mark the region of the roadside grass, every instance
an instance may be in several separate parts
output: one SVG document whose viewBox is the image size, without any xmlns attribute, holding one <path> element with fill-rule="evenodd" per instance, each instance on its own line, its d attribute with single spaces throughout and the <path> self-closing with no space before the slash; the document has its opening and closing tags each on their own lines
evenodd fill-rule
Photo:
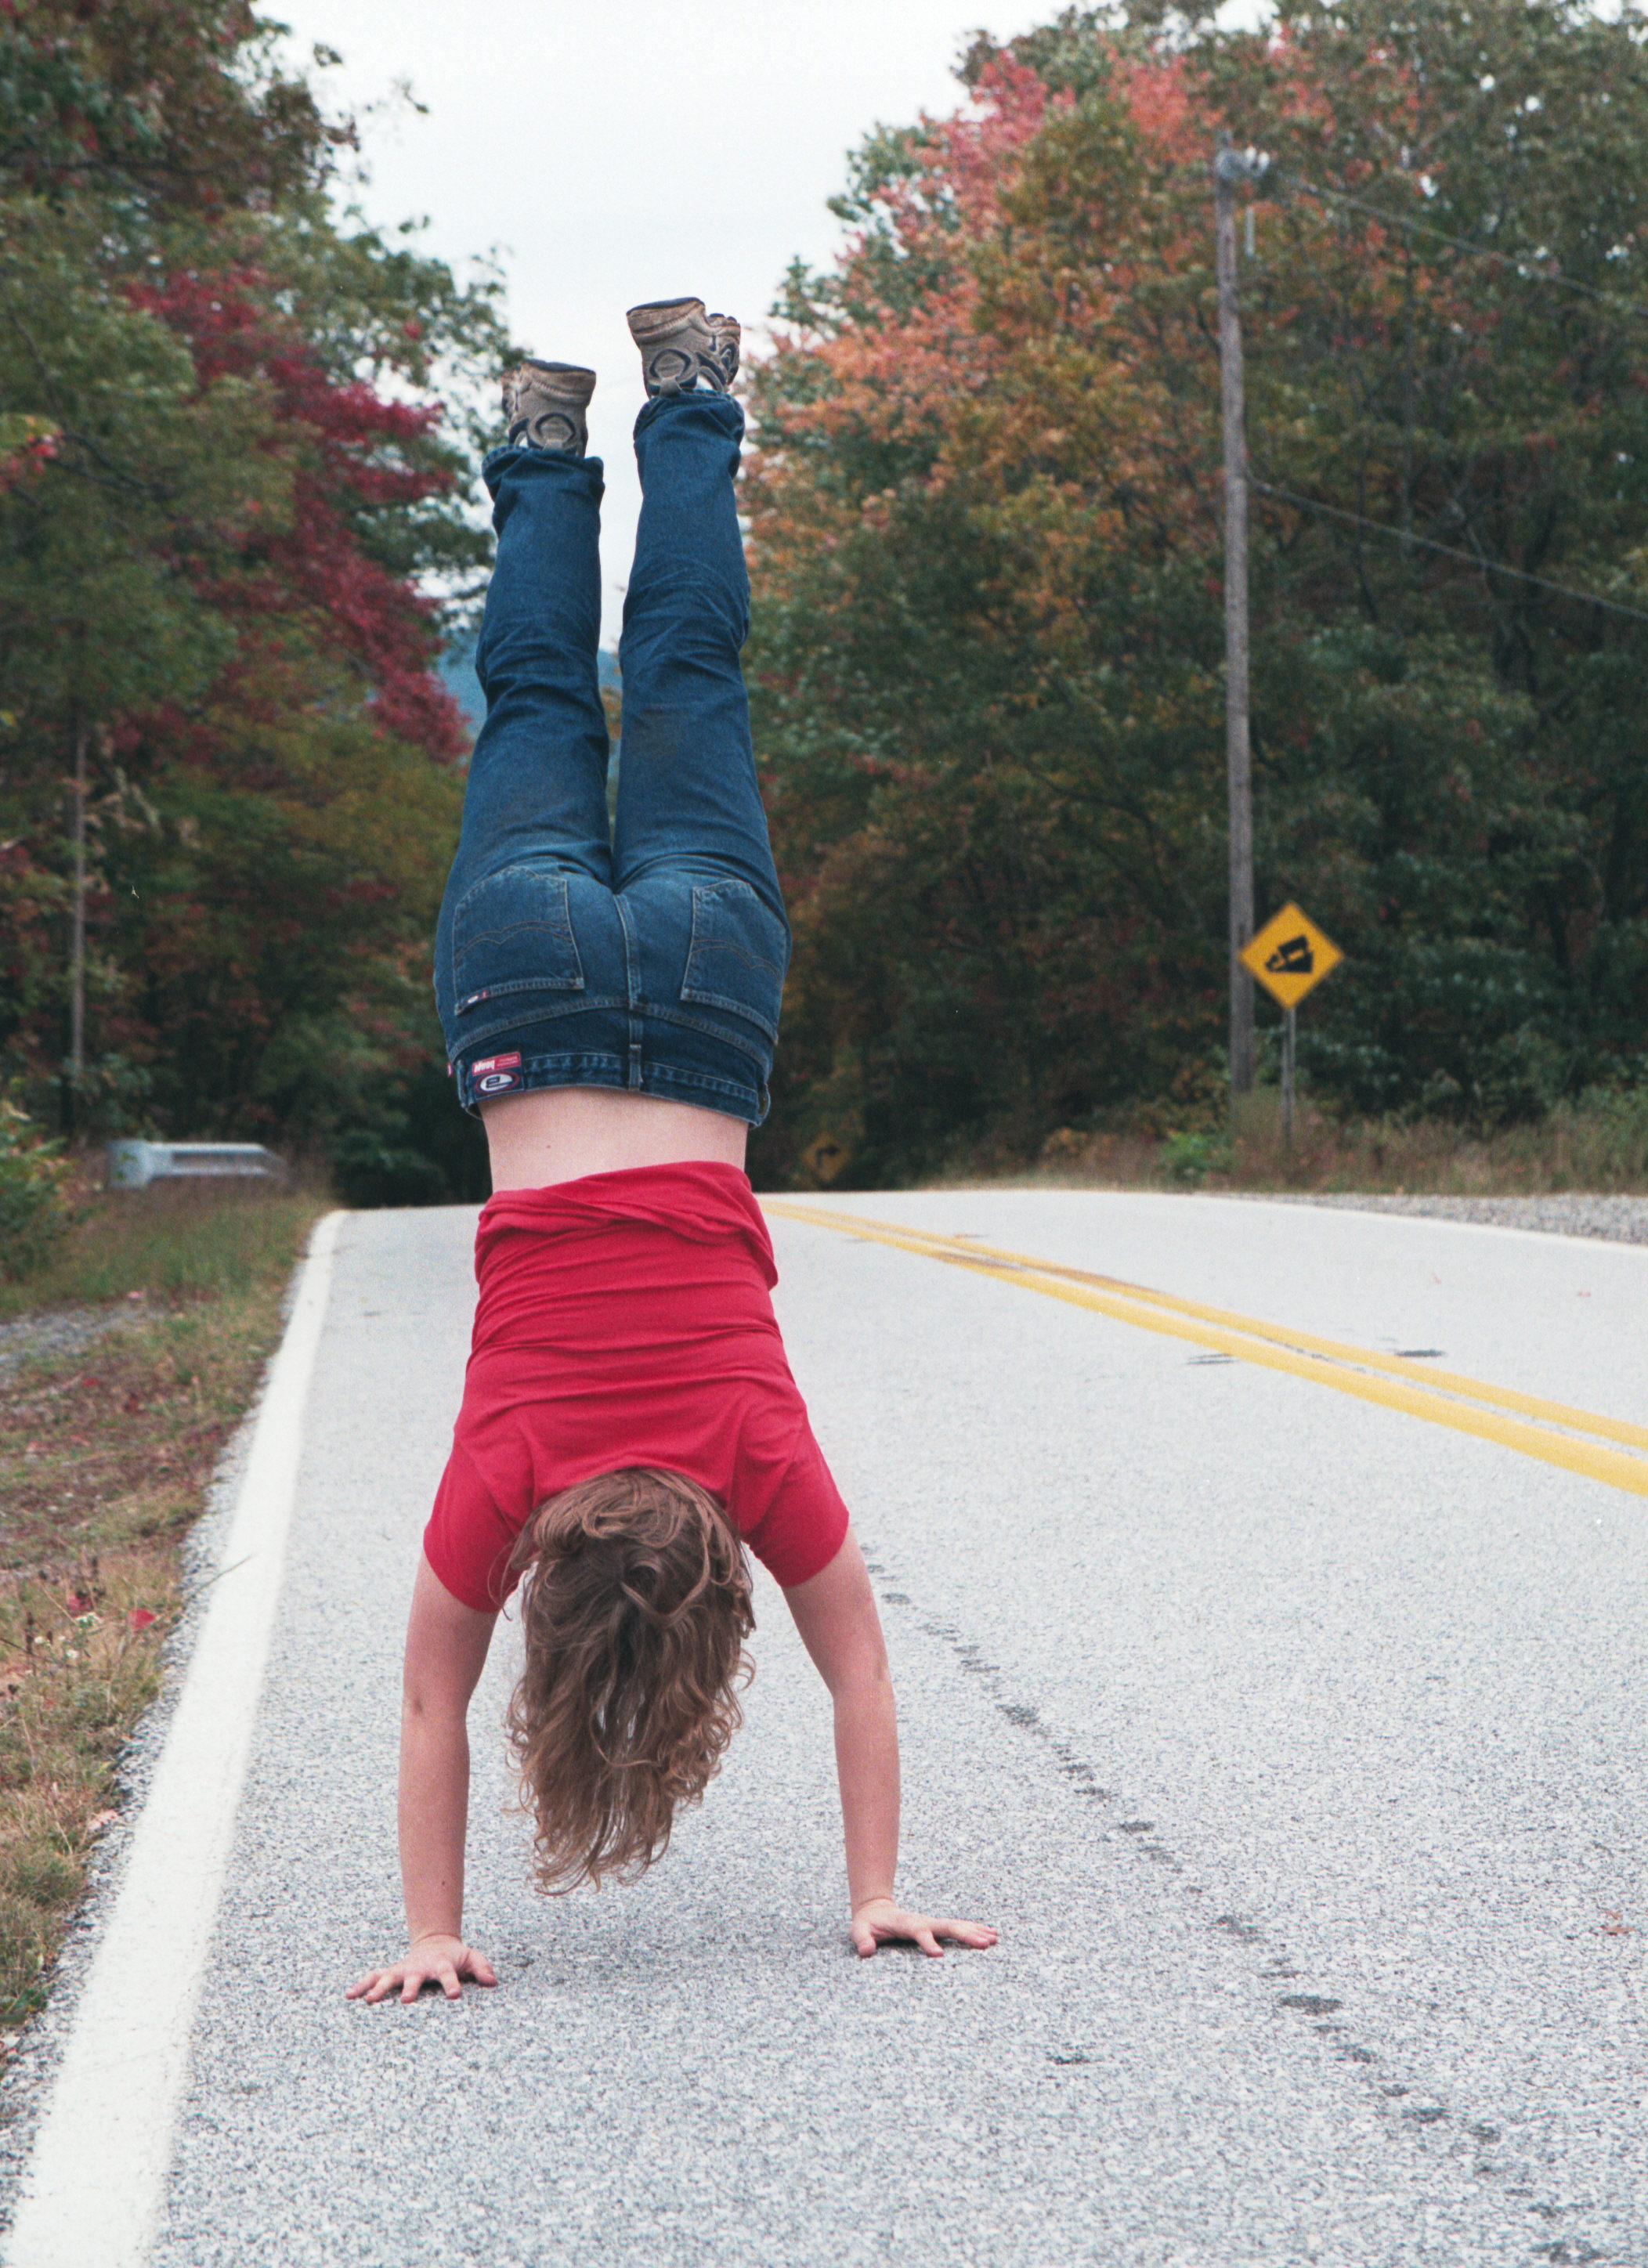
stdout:
<svg viewBox="0 0 1648 2268">
<path fill-rule="evenodd" d="M 1203 1123 L 1167 1132 L 1056 1130 L 1028 1166 L 983 1149 L 944 1174 L 945 1182 L 967 1177 L 1077 1187 L 1162 1188 L 1466 1197 L 1648 1193 L 1648 1087 L 1600 1094 L 1558 1106 L 1541 1121 L 1481 1135 L 1441 1120 L 1343 1122 L 1300 1099 L 1291 1146 L 1283 1141 L 1279 1096 L 1274 1088 L 1259 1090 L 1244 1102 L 1234 1128 Z"/>
<path fill-rule="evenodd" d="M 20 2024 L 44 2005 L 51 1968 L 97 1837 L 115 1817 L 117 1763 L 136 1718 L 160 1690 L 164 1643 L 180 1612 L 179 1543 L 199 1513 L 222 1449 L 247 1409 L 280 1330 L 283 1294 L 309 1228 L 324 1206 L 318 1195 L 175 1187 L 87 1196 L 74 1226 L 48 1265 L 26 1282 L 0 1288 L 0 2044 L 10 2053 Z M 66 1307 L 70 1328 L 96 1334 L 71 1351 L 51 1350 Z"/>
<path fill-rule="evenodd" d="M 44 1264 L 19 1282 L 0 1280 L 0 1320 L 77 1302 L 97 1303 L 139 1293 L 151 1300 L 241 1293 L 271 1266 L 291 1266 L 296 1242 L 322 1208 L 322 1199 L 309 1190 L 254 1182 L 182 1182 L 154 1183 L 138 1191 L 114 1191 L 86 1184 L 77 1191 L 71 1224 Z"/>
<path fill-rule="evenodd" d="M 1225 1186 L 1335 1192 L 1473 1197 L 1548 1195 L 1566 1193 L 1632 1194 L 1648 1191 L 1648 1090 L 1637 1089 L 1557 1106 L 1541 1121 L 1476 1136 L 1445 1121 L 1339 1123 L 1307 1105 L 1299 1111 L 1291 1149 L 1283 1143 L 1279 1100 L 1266 1093 L 1239 1135 L 1225 1179 Z"/>
</svg>

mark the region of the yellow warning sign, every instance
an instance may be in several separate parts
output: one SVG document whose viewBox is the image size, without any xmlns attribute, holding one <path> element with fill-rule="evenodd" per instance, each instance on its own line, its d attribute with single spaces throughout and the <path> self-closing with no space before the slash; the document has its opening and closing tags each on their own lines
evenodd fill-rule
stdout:
<svg viewBox="0 0 1648 2268">
<path fill-rule="evenodd" d="M 828 1186 L 837 1178 L 849 1161 L 851 1151 L 828 1132 L 822 1132 L 802 1152 L 802 1160 L 807 1170 L 816 1181 Z"/>
<path fill-rule="evenodd" d="M 1284 1009 L 1291 1009 L 1343 959 L 1343 952 L 1291 902 L 1269 920 L 1240 953 L 1240 958 L 1253 976 Z"/>
</svg>

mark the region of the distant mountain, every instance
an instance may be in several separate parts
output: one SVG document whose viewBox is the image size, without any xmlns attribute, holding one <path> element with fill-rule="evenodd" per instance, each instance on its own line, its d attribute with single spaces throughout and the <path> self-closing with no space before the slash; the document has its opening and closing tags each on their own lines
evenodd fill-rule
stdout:
<svg viewBox="0 0 1648 2268">
<path fill-rule="evenodd" d="M 486 714 L 486 702 L 474 668 L 475 639 L 471 637 L 449 646 L 437 666 L 437 672 L 462 713 L 472 739 L 477 733 Z"/>
<path fill-rule="evenodd" d="M 486 715 L 486 703 L 474 666 L 475 639 L 472 637 L 451 644 L 438 665 L 438 674 L 460 709 L 472 738 L 478 733 Z M 617 690 L 622 685 L 615 655 L 604 648 L 598 653 L 598 675 L 602 688 Z"/>
</svg>

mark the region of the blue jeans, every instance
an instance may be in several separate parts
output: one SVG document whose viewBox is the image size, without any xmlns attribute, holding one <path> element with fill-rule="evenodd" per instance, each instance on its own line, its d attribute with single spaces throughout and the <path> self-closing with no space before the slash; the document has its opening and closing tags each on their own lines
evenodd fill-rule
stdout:
<svg viewBox="0 0 1648 2268">
<path fill-rule="evenodd" d="M 475 663 L 489 709 L 469 765 L 461 834 L 436 932 L 435 990 L 450 1062 L 466 1108 L 491 1095 L 559 1086 L 618 1087 L 721 1110 L 753 1124 L 762 1119 L 791 940 L 758 790 L 739 652 L 748 630 L 748 585 L 733 496 L 743 413 L 728 397 L 696 393 L 648 401 L 635 431 L 644 499 L 620 650 L 624 713 L 615 824 L 607 828 L 608 737 L 598 686 L 600 460 L 506 446 L 485 460 L 498 544 Z"/>
</svg>

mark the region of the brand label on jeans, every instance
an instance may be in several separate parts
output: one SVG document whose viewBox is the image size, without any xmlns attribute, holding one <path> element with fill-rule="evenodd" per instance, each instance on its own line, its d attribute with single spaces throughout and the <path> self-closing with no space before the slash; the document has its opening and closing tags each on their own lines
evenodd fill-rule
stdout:
<svg viewBox="0 0 1648 2268">
<path fill-rule="evenodd" d="M 471 1076 L 477 1094 L 489 1096 L 520 1089 L 524 1083 L 520 1069 L 521 1057 L 519 1050 L 475 1060 L 471 1068 Z"/>
</svg>

